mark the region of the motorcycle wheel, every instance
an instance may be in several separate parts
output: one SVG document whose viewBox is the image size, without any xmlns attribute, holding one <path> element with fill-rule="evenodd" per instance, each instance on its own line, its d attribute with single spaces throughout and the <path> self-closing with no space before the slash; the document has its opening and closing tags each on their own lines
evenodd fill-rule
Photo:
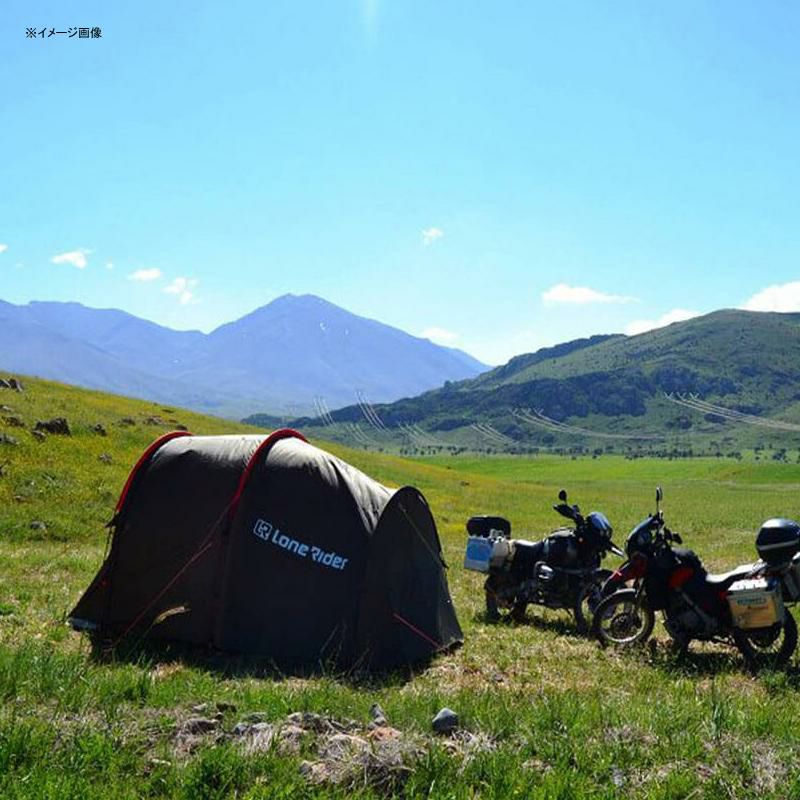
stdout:
<svg viewBox="0 0 800 800">
<path fill-rule="evenodd" d="M 797 646 L 798 634 L 797 625 L 790 612 L 786 610 L 783 624 L 777 624 L 768 630 L 748 631 L 737 629 L 733 632 L 734 642 L 743 655 L 748 666 L 751 670 L 772 669 L 782 667 L 789 661 Z"/>
<path fill-rule="evenodd" d="M 589 634 L 595 611 L 602 599 L 601 589 L 603 584 L 612 573 L 608 570 L 603 570 L 594 581 L 583 586 L 579 593 L 573 608 L 577 631 L 582 634 Z"/>
<path fill-rule="evenodd" d="M 602 646 L 628 647 L 640 644 L 647 640 L 653 631 L 655 620 L 654 611 L 638 597 L 635 589 L 624 589 L 607 596 L 598 605 L 595 611 L 592 627 L 592 632 Z"/>
</svg>

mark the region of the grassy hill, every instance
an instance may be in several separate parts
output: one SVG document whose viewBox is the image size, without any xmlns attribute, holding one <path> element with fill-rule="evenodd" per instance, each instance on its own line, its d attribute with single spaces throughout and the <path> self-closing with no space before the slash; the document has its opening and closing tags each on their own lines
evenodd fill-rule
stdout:
<svg viewBox="0 0 800 800">
<path fill-rule="evenodd" d="M 667 519 L 712 566 L 721 569 L 753 558 L 753 536 L 762 519 L 775 515 L 800 516 L 800 466 L 707 459 L 666 462 L 620 458 L 441 458 L 416 461 L 334 445 L 329 448 L 388 485 L 417 484 L 428 497 L 442 536 L 452 593 L 466 637 L 466 647 L 418 672 L 385 676 L 282 674 L 260 663 L 200 652 L 154 653 L 145 649 L 107 662 L 93 658 L 85 639 L 66 628 L 65 616 L 102 561 L 107 521 L 131 465 L 154 437 L 177 422 L 198 433 L 253 432 L 252 428 L 150 404 L 25 378 L 25 392 L 0 391 L 0 431 L 18 442 L 0 444 L 0 791 L 2 798 L 291 798 L 295 797 L 564 798 L 782 798 L 800 795 L 800 747 L 797 741 L 800 675 L 796 662 L 787 674 L 747 675 L 737 657 L 719 646 L 695 647 L 685 662 L 672 655 L 660 629 L 656 646 L 637 655 L 608 654 L 574 633 L 567 614 L 532 610 L 525 625 L 493 626 L 483 620 L 480 576 L 462 570 L 463 521 L 471 512 L 504 513 L 520 535 L 539 536 L 560 522 L 549 506 L 562 484 L 583 507 L 605 510 L 619 532 L 618 539 L 651 508 L 655 482 L 664 484 Z M 276 744 L 260 748 L 232 735 L 237 723 L 254 711 L 269 725 L 294 712 L 313 712 L 338 721 L 353 719 L 363 730 L 377 701 L 404 743 L 409 771 L 389 772 L 394 781 L 376 786 L 375 760 L 358 761 L 342 785 L 314 784 L 300 771 L 303 760 L 319 761 L 321 733 L 303 733 L 297 749 Z M 451 740 L 430 735 L 430 717 L 445 704 L 460 713 L 463 730 Z M 73 434 L 37 440 L 30 431 L 37 419 L 66 416 Z M 210 731 L 188 734 L 187 720 L 199 716 L 216 718 Z M 24 427 L 5 423 L 5 416 L 20 419 Z"/>
<path fill-rule="evenodd" d="M 323 427 L 325 435 L 356 442 L 352 425 L 359 424 L 377 444 L 420 448 L 435 442 L 442 446 L 525 451 L 533 447 L 585 448 L 617 451 L 726 453 L 759 447 L 799 447 L 800 434 L 727 421 L 719 416 L 694 411 L 666 400 L 665 393 L 694 394 L 730 409 L 796 424 L 800 421 L 800 315 L 723 310 L 636 336 L 596 336 L 513 358 L 506 364 L 470 380 L 445 384 L 443 388 L 389 404 L 376 404 L 375 411 L 390 432 L 370 429 L 358 405 L 333 412 L 331 425 L 321 420 L 301 420 L 299 424 Z M 514 412 L 520 409 L 537 409 L 550 419 L 582 429 L 571 433 L 524 419 Z M 475 424 L 498 431 L 499 437 L 477 430 Z"/>
</svg>

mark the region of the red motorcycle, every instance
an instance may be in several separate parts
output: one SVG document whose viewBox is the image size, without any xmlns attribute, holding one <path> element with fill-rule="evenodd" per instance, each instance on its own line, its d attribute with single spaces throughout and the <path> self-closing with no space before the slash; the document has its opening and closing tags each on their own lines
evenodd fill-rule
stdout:
<svg viewBox="0 0 800 800">
<path fill-rule="evenodd" d="M 757 537 L 756 546 L 761 559 L 756 563 L 742 565 L 724 574 L 709 574 L 694 551 L 676 546 L 682 544 L 681 536 L 667 528 L 659 504 L 663 496 L 660 487 L 656 490 L 656 511 L 635 527 L 628 537 L 625 549 L 628 560 L 610 576 L 603 587 L 604 598 L 595 609 L 592 631 L 602 645 L 631 646 L 646 641 L 653 631 L 656 610 L 663 613 L 665 627 L 678 648 L 685 650 L 692 640 L 732 643 L 741 651 L 750 668 L 779 667 L 789 661 L 796 647 L 798 635 L 796 623 L 786 605 L 800 600 L 800 525 L 790 520 L 776 519 L 765 522 Z"/>
</svg>

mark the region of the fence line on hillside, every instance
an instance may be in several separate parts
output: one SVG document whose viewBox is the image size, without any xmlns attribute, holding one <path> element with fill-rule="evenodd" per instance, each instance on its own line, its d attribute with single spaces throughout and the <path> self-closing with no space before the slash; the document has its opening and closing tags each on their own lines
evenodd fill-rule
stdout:
<svg viewBox="0 0 800 800">
<path fill-rule="evenodd" d="M 615 440 L 662 441 L 664 437 L 662 434 L 630 434 L 599 432 L 561 422 L 545 416 L 541 409 L 533 410 L 526 408 L 518 408 L 511 411 L 517 418 L 529 423 L 545 428 L 554 432 L 565 433 L 587 437 Z"/>
<path fill-rule="evenodd" d="M 692 394 L 686 395 L 679 393 L 665 393 L 664 397 L 669 401 L 680 406 L 705 414 L 712 414 L 730 422 L 734 422 L 762 427 L 775 430 L 800 432 L 800 425 L 779 420 L 776 420 L 742 412 L 707 402 Z"/>
</svg>

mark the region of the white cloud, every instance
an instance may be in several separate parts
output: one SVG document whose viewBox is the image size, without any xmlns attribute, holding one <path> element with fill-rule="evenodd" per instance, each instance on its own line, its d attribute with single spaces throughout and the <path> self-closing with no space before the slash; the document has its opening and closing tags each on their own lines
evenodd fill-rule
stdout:
<svg viewBox="0 0 800 800">
<path fill-rule="evenodd" d="M 654 320 L 637 320 L 628 324 L 625 329 L 625 333 L 630 336 L 637 335 L 652 330 L 664 327 L 673 323 L 687 320 L 699 316 L 700 312 L 677 308 L 664 314 L 660 317 Z"/>
<path fill-rule="evenodd" d="M 436 327 L 429 327 L 422 332 L 421 336 L 437 344 L 448 346 L 452 346 L 459 338 L 458 334 L 442 328 Z"/>
<path fill-rule="evenodd" d="M 61 253 L 51 258 L 51 263 L 56 264 L 61 264 L 68 263 L 79 269 L 84 269 L 88 262 L 86 256 L 92 252 L 86 249 L 80 249 Z"/>
<path fill-rule="evenodd" d="M 422 241 L 424 246 L 428 246 L 445 235 L 442 229 L 435 227 L 430 227 L 421 231 Z"/>
<path fill-rule="evenodd" d="M 106 262 L 105 266 L 107 270 L 112 270 L 114 269 L 114 265 L 113 262 L 109 261 L 107 262 Z"/>
<path fill-rule="evenodd" d="M 750 311 L 795 312 L 800 311 L 800 280 L 787 283 L 769 286 L 758 292 L 748 299 L 741 308 Z"/>
<path fill-rule="evenodd" d="M 8 245 L 4 243 L 0 243 L 0 253 L 1 253 L 5 252 L 8 248 Z"/>
<path fill-rule="evenodd" d="M 194 298 L 193 290 L 198 284 L 198 280 L 184 277 L 178 277 L 173 280 L 171 284 L 164 288 L 165 293 L 177 295 L 181 305 L 186 305 L 192 302 Z"/>
<path fill-rule="evenodd" d="M 542 293 L 541 297 L 545 304 L 551 305 L 560 304 L 575 304 L 582 305 L 599 303 L 612 304 L 625 304 L 638 301 L 633 297 L 604 293 L 588 287 L 571 286 L 565 283 L 559 283 Z"/>
<path fill-rule="evenodd" d="M 140 282 L 149 282 L 157 280 L 161 278 L 163 274 L 159 268 L 147 268 L 138 270 L 128 275 L 128 280 Z"/>
</svg>

